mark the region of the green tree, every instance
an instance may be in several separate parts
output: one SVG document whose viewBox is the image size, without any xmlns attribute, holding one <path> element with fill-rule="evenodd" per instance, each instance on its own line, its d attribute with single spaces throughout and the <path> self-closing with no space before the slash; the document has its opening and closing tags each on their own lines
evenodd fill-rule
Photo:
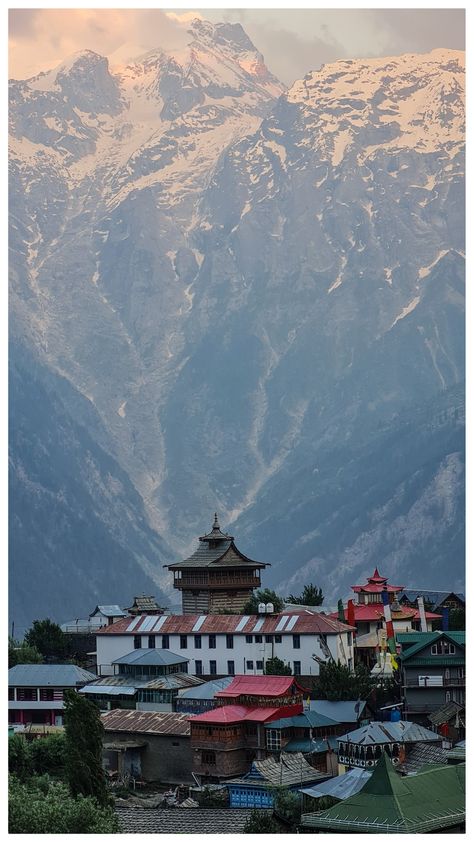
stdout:
<svg viewBox="0 0 474 842">
<path fill-rule="evenodd" d="M 11 637 L 9 637 L 8 656 L 8 666 L 10 668 L 19 664 L 34 664 L 43 662 L 43 658 L 40 652 L 33 646 L 28 645 L 26 642 L 20 642 L 15 640 Z"/>
<path fill-rule="evenodd" d="M 247 820 L 242 831 L 244 833 L 268 833 L 266 834 L 280 833 L 281 831 L 279 826 L 271 814 L 259 809 L 254 809 Z"/>
<path fill-rule="evenodd" d="M 32 768 L 35 774 L 40 775 L 47 774 L 57 778 L 62 778 L 65 776 L 66 760 L 66 738 L 64 733 L 52 734 L 35 740 L 28 744 L 29 754 Z"/>
<path fill-rule="evenodd" d="M 49 783 L 43 779 L 32 778 L 26 785 L 13 776 L 9 777 L 9 832 L 26 834 L 99 833 L 118 833 L 120 829 L 117 818 L 111 808 L 100 806 L 94 798 L 81 796 L 74 799 L 65 783 Z"/>
<path fill-rule="evenodd" d="M 25 634 L 25 642 L 30 646 L 34 647 L 46 658 L 64 659 L 68 653 L 68 638 L 62 631 L 59 625 L 48 619 L 34 621 L 31 629 Z"/>
<path fill-rule="evenodd" d="M 290 666 L 285 664 L 279 657 L 274 657 L 269 659 L 265 662 L 265 666 L 264 673 L 267 675 L 292 675 L 292 671 Z"/>
<path fill-rule="evenodd" d="M 449 618 L 448 623 L 450 631 L 454 631 L 465 630 L 466 625 L 465 618 L 465 608 L 451 608 L 449 611 Z"/>
<path fill-rule="evenodd" d="M 286 600 L 288 603 L 312 606 L 319 606 L 323 604 L 324 598 L 322 591 L 322 589 L 312 584 L 304 586 L 303 593 L 299 596 L 290 595 Z"/>
<path fill-rule="evenodd" d="M 28 745 L 24 737 L 14 733 L 8 740 L 8 766 L 9 772 L 17 776 L 19 780 L 23 781 L 31 776 L 32 770 L 31 758 L 28 749 Z"/>
<path fill-rule="evenodd" d="M 76 796 L 80 794 L 95 797 L 100 805 L 107 805 L 109 800 L 106 789 L 105 777 L 102 765 L 102 744 L 104 731 L 100 716 L 100 711 L 94 703 L 72 690 L 64 690 L 64 722 L 66 741 L 66 775 L 72 795 Z"/>
<path fill-rule="evenodd" d="M 346 665 L 331 661 L 320 665 L 320 671 L 316 683 L 316 691 L 321 698 L 333 701 L 360 699 L 366 699 L 373 687 L 369 670 L 362 664 L 357 665 L 353 673 Z"/>
<path fill-rule="evenodd" d="M 289 826 L 287 832 L 296 833 L 300 823 L 302 808 L 302 796 L 298 793 L 292 792 L 283 787 L 277 787 L 274 792 L 274 814 L 280 818 Z"/>
<path fill-rule="evenodd" d="M 272 603 L 274 607 L 274 612 L 277 613 L 281 612 L 284 606 L 284 600 L 275 593 L 275 591 L 268 589 L 260 589 L 249 598 L 242 611 L 243 614 L 258 614 L 258 605 L 261 603 L 267 604 Z"/>
</svg>

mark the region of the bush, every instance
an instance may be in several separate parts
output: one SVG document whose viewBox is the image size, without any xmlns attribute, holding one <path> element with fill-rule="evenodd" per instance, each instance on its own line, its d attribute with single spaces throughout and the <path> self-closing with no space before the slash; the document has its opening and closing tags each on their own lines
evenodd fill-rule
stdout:
<svg viewBox="0 0 474 842">
<path fill-rule="evenodd" d="M 243 828 L 243 833 L 264 833 L 269 834 L 281 832 L 279 826 L 272 815 L 259 809 L 254 809 Z"/>
<path fill-rule="evenodd" d="M 34 777 L 25 785 L 14 776 L 9 777 L 9 832 L 33 834 L 41 833 L 50 834 L 73 833 L 119 833 L 118 820 L 111 808 L 101 808 L 94 798 L 79 796 L 75 799 L 71 795 L 67 786 L 62 783 L 51 783 L 45 794 L 44 787 L 37 786 Z"/>
<path fill-rule="evenodd" d="M 8 738 L 8 768 L 10 773 L 16 775 L 19 780 L 23 781 L 30 777 L 32 773 L 31 759 L 26 740 L 17 734 Z"/>
<path fill-rule="evenodd" d="M 54 777 L 63 777 L 65 772 L 66 756 L 66 740 L 65 736 L 62 732 L 61 734 L 53 734 L 36 739 L 28 744 L 28 749 L 31 760 L 31 764 L 34 772 L 39 775 L 48 774 Z"/>
</svg>

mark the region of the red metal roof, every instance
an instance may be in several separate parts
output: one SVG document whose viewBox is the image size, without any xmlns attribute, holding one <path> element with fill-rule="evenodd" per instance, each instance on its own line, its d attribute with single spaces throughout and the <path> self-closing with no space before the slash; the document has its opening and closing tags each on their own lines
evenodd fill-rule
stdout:
<svg viewBox="0 0 474 842">
<path fill-rule="evenodd" d="M 383 607 L 382 603 L 368 605 L 364 604 L 354 604 L 355 618 L 356 622 L 378 621 L 384 617 Z M 420 616 L 418 610 L 413 613 L 413 609 L 405 609 L 401 607 L 400 611 L 397 610 L 393 619 L 399 619 L 405 616 L 409 619 L 419 620 Z M 436 619 L 442 616 L 425 610 L 426 619 Z M 344 614 L 347 620 L 348 614 L 348 609 L 344 608 Z M 338 617 L 338 612 L 334 612 L 331 616 Z"/>
<path fill-rule="evenodd" d="M 336 634 L 349 631 L 351 627 L 338 621 L 336 616 L 304 610 L 300 613 L 269 615 L 252 615 L 247 617 L 237 614 L 228 615 L 212 614 L 206 615 L 197 629 L 193 628 L 203 615 L 196 614 L 174 615 L 162 615 L 156 618 L 156 626 L 150 622 L 153 618 L 144 615 L 138 618 L 130 617 L 123 618 L 112 624 L 99 629 L 96 633 L 101 635 L 120 634 L 187 634 L 194 633 L 203 634 L 218 633 L 249 634 L 256 633 L 265 634 L 284 633 L 299 634 Z M 283 617 L 287 618 L 283 624 Z"/>
<path fill-rule="evenodd" d="M 404 586 L 397 586 L 386 584 L 380 583 L 375 583 L 371 582 L 364 585 L 359 585 L 351 586 L 352 590 L 356 593 L 362 592 L 367 593 L 381 593 L 385 590 L 388 592 L 399 592 L 404 590 Z"/>
<path fill-rule="evenodd" d="M 251 707 L 240 705 L 226 705 L 189 718 L 192 724 L 208 723 L 217 724 L 236 724 L 244 721 L 261 722 L 265 722 L 293 716 L 301 712 L 302 706 L 297 705 L 291 706 L 291 713 L 289 707 L 264 708 L 260 707 Z"/>
<path fill-rule="evenodd" d="M 240 675 L 235 677 L 231 683 L 224 689 L 215 694 L 216 698 L 227 697 L 235 697 L 241 695 L 259 695 L 267 697 L 271 696 L 276 697 L 287 695 L 293 685 L 301 692 L 305 692 L 292 676 L 266 676 Z"/>
</svg>

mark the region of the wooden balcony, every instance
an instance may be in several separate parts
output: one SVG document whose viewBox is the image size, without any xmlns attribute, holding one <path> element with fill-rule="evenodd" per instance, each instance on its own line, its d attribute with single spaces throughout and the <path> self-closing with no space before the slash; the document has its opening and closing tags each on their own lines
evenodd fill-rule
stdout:
<svg viewBox="0 0 474 842">
<path fill-rule="evenodd" d="M 174 581 L 174 587 L 178 589 L 204 589 L 208 590 L 245 589 L 251 589 L 260 587 L 261 581 L 259 576 L 253 576 L 248 573 L 236 575 L 228 574 L 207 576 L 209 575 L 187 575 L 180 578 L 175 576 Z"/>
<path fill-rule="evenodd" d="M 411 689 L 415 688 L 426 689 L 436 689 L 436 687 L 465 687 L 466 681 L 466 677 L 448 677 L 442 676 L 442 683 L 432 684 L 428 682 L 426 683 L 420 683 L 418 678 L 405 678 L 403 686 Z"/>
</svg>

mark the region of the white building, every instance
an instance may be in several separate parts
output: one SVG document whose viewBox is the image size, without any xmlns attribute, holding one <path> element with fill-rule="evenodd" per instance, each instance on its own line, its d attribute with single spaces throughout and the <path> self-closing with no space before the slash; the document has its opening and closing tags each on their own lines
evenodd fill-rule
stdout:
<svg viewBox="0 0 474 842">
<path fill-rule="evenodd" d="M 96 637 L 98 676 L 112 675 L 114 661 L 136 649 L 162 648 L 189 658 L 189 674 L 200 676 L 250 674 L 263 675 L 266 661 L 276 656 L 289 665 L 295 675 L 315 676 L 319 674 L 319 664 L 333 658 L 352 669 L 354 664 L 353 628 L 323 614 L 304 610 L 299 613 L 271 615 L 172 615 L 127 617 L 98 631 Z"/>
</svg>

